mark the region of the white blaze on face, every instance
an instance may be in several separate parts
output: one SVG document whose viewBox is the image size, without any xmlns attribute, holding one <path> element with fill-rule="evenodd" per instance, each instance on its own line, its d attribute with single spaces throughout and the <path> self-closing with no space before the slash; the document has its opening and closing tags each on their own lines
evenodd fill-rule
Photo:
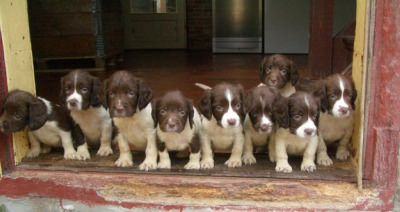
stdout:
<svg viewBox="0 0 400 212">
<path fill-rule="evenodd" d="M 67 105 L 68 109 L 82 110 L 82 95 L 77 92 L 77 73 L 75 73 L 74 80 L 74 92 L 70 95 L 68 96 L 66 102 L 67 100 Z M 76 106 L 72 106 L 69 102 L 73 100 L 77 101 L 77 102 Z"/>
<path fill-rule="evenodd" d="M 222 127 L 225 128 L 238 127 L 240 124 L 240 118 L 238 114 L 232 109 L 232 97 L 231 93 L 229 89 L 227 89 L 225 93 L 225 95 L 228 101 L 228 111 L 222 116 L 221 123 Z M 235 125 L 230 125 L 228 121 L 230 120 L 235 120 Z"/>
<path fill-rule="evenodd" d="M 339 83 L 339 87 L 341 91 L 341 95 L 339 100 L 337 100 L 333 106 L 332 110 L 332 114 L 336 117 L 346 117 L 350 115 L 350 106 L 345 102 L 344 97 L 344 90 L 345 90 L 343 82 L 339 77 L 338 79 Z M 342 108 L 346 108 L 347 110 L 348 111 L 344 114 L 340 112 L 341 107 Z"/>
<path fill-rule="evenodd" d="M 272 132 L 272 128 L 273 124 L 271 120 L 264 114 L 263 115 L 260 122 L 260 126 L 266 125 L 268 126 L 268 130 L 266 131 L 261 131 L 260 129 L 260 133 L 266 133 L 268 134 Z"/>
<path fill-rule="evenodd" d="M 296 135 L 303 138 L 315 136 L 317 131 L 317 128 L 315 124 L 309 115 L 310 115 L 308 112 L 308 118 L 306 122 L 301 125 L 301 126 L 296 129 Z M 305 102 L 308 108 L 310 107 L 310 105 L 308 100 L 305 96 L 304 98 Z M 312 131 L 311 135 L 308 135 L 306 132 L 306 130 L 310 130 Z"/>
</svg>

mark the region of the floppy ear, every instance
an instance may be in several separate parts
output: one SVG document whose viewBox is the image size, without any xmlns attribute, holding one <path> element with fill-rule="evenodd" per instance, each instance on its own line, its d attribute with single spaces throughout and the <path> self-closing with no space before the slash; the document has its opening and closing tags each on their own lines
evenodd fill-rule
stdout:
<svg viewBox="0 0 400 212">
<path fill-rule="evenodd" d="M 268 58 L 266 57 L 264 57 L 260 64 L 259 73 L 259 78 L 261 82 L 264 82 L 265 76 L 265 69 L 266 63 Z"/>
<path fill-rule="evenodd" d="M 321 112 L 325 112 L 328 111 L 329 105 L 326 89 L 326 86 L 324 81 L 321 81 L 318 85 L 315 91 L 313 91 L 312 95 L 315 97 L 319 105 Z"/>
<path fill-rule="evenodd" d="M 30 102 L 28 106 L 29 108 L 29 115 L 28 126 L 30 129 L 31 130 L 36 130 L 43 126 L 44 125 L 46 121 L 48 116 L 47 111 L 46 105 L 40 100 L 36 98 L 31 102 Z"/>
<path fill-rule="evenodd" d="M 60 104 L 62 106 L 66 106 L 66 98 L 64 86 L 64 78 L 63 76 L 60 80 L 60 94 L 59 92 Z"/>
<path fill-rule="evenodd" d="M 276 100 L 273 105 L 273 117 L 275 122 L 279 124 L 280 127 L 284 128 L 288 128 L 289 126 L 289 116 L 288 99 L 284 97 L 279 94 L 277 94 L 277 96 Z"/>
<path fill-rule="evenodd" d="M 141 110 L 146 107 L 148 103 L 152 100 L 153 94 L 152 90 L 151 89 L 143 80 L 139 80 L 138 87 L 139 85 L 139 95 L 138 102 L 139 110 Z"/>
<path fill-rule="evenodd" d="M 292 85 L 295 85 L 299 79 L 299 76 L 296 65 L 295 65 L 294 61 L 290 60 L 290 71 L 289 69 L 290 77 L 290 81 Z"/>
<path fill-rule="evenodd" d="M 194 114 L 194 110 L 192 102 L 190 99 L 186 98 L 186 103 L 189 114 L 188 115 L 190 127 L 192 130 L 194 122 L 193 120 Z"/>
<path fill-rule="evenodd" d="M 90 100 L 90 105 L 93 106 L 97 106 L 101 104 L 101 99 L 100 101 L 99 93 L 101 89 L 102 84 L 99 78 L 97 77 L 92 76 L 92 84 Z"/>
<path fill-rule="evenodd" d="M 243 109 L 245 113 L 246 114 L 250 112 L 252 108 L 252 101 L 253 103 L 252 95 L 253 97 L 252 93 L 254 89 L 253 89 L 246 91 L 244 95 L 246 96 L 244 98 Z"/>
<path fill-rule="evenodd" d="M 152 113 L 151 113 L 154 124 L 154 128 L 156 128 L 158 124 L 158 114 L 157 109 L 158 107 L 159 99 L 154 99 L 152 102 Z"/>
<path fill-rule="evenodd" d="M 211 119 L 212 115 L 211 95 L 211 91 L 209 90 L 205 90 L 204 94 L 202 96 L 199 101 L 198 106 L 200 113 L 202 114 L 209 120 Z"/>
<path fill-rule="evenodd" d="M 352 76 L 348 77 L 351 83 L 352 90 L 351 103 L 352 109 L 354 110 L 356 109 L 355 105 L 355 101 L 357 97 L 357 91 L 355 87 L 353 79 L 350 77 Z"/>
<path fill-rule="evenodd" d="M 243 124 L 245 117 L 246 113 L 244 104 L 245 102 L 245 92 L 242 85 L 241 84 L 237 84 L 237 86 L 239 89 L 240 99 L 242 107 L 240 113 L 241 113 L 240 115 L 241 121 Z"/>
<path fill-rule="evenodd" d="M 108 108 L 108 88 L 109 80 L 107 79 L 105 80 L 104 80 L 100 88 L 98 89 L 97 96 L 98 99 L 100 104 L 102 104 L 104 108 Z"/>
</svg>

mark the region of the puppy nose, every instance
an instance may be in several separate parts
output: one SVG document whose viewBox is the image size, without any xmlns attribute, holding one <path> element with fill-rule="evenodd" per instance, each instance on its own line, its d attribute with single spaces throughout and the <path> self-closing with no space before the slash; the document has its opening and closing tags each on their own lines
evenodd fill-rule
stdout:
<svg viewBox="0 0 400 212">
<path fill-rule="evenodd" d="M 228 119 L 227 121 L 229 125 L 233 126 L 236 125 L 236 120 L 234 119 Z"/>
<path fill-rule="evenodd" d="M 308 128 L 307 127 L 304 131 L 307 136 L 311 136 L 314 132 L 314 129 Z"/>
<path fill-rule="evenodd" d="M 69 103 L 71 107 L 76 107 L 78 105 L 78 101 L 75 99 L 71 99 L 73 100 L 69 100 L 68 103 Z"/>
<path fill-rule="evenodd" d="M 118 104 L 114 106 L 114 109 L 118 112 L 123 112 L 125 108 L 124 107 L 122 104 Z"/>
<path fill-rule="evenodd" d="M 277 83 L 277 79 L 270 79 L 270 83 L 274 85 Z"/>
<path fill-rule="evenodd" d="M 339 110 L 340 113 L 345 114 L 350 110 L 346 107 L 340 107 Z"/>
<path fill-rule="evenodd" d="M 262 124 L 260 127 L 262 131 L 266 131 L 272 126 L 269 124 Z"/>
</svg>

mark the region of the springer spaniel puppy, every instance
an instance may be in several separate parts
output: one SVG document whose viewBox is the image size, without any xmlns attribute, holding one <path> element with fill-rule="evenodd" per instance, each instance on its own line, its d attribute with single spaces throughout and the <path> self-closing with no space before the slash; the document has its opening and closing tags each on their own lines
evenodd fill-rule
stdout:
<svg viewBox="0 0 400 212">
<path fill-rule="evenodd" d="M 280 98 L 282 98 L 279 93 L 276 92 L 266 86 L 261 86 L 254 88 L 247 93 L 245 101 L 245 106 L 247 113 L 244 123 L 244 131 L 245 139 L 243 156 L 242 157 L 244 164 L 256 164 L 256 159 L 253 153 L 253 146 L 260 148 L 267 147 L 267 143 L 274 128 L 273 110 L 273 106 L 276 101 Z"/>
<path fill-rule="evenodd" d="M 260 65 L 259 78 L 261 82 L 258 86 L 267 86 L 279 92 L 282 96 L 287 97 L 294 93 L 296 90 L 294 86 L 298 80 L 299 76 L 296 68 L 294 62 L 285 56 L 280 54 L 275 54 L 273 55 L 264 57 Z"/>
<path fill-rule="evenodd" d="M 168 151 L 172 150 L 179 151 L 187 149 L 189 147 L 190 152 L 189 161 L 184 167 L 186 169 L 200 169 L 200 132 L 199 132 L 201 124 L 200 116 L 196 109 L 194 108 L 191 100 L 184 97 L 180 91 L 169 91 L 160 98 L 153 100 L 152 115 L 156 129 L 156 137 L 160 160 L 157 167 L 160 168 L 171 169 L 171 162 L 169 156 Z"/>
<path fill-rule="evenodd" d="M 153 93 L 151 89 L 146 83 L 129 72 L 125 71 L 119 71 L 114 73 L 104 82 L 103 91 L 103 102 L 109 109 L 110 114 L 118 131 L 118 133 L 116 137 L 120 151 L 120 155 L 117 161 L 115 162 L 116 166 L 123 167 L 133 166 L 132 155 L 129 144 L 133 144 L 137 150 L 145 150 L 145 159 L 139 166 L 139 170 L 151 170 L 157 168 L 157 150 L 154 125 L 154 122 L 151 115 L 152 111 L 151 101 Z"/>
<path fill-rule="evenodd" d="M 325 89 L 325 95 L 321 102 L 321 106 L 322 110 L 320 114 L 319 127 L 319 133 L 320 141 L 317 154 L 317 162 L 318 164 L 327 166 L 332 164 L 332 160 L 328 157 L 326 144 L 331 144 L 339 140 L 336 154 L 336 158 L 340 160 L 346 160 L 350 154 L 348 149 L 348 145 L 353 132 L 353 125 L 354 121 L 353 116 L 353 112 L 355 109 L 355 101 L 357 94 L 352 78 L 339 74 L 334 74 L 329 76 L 323 81 Z"/>
<path fill-rule="evenodd" d="M 2 114 L 0 117 L 0 131 L 4 133 L 11 133 L 27 129 L 30 145 L 30 149 L 27 154 L 27 158 L 36 157 L 41 153 L 47 153 L 51 151 L 51 147 L 63 147 L 64 151 L 64 159 L 75 159 L 76 153 L 73 144 L 71 133 L 72 121 L 66 110 L 59 106 L 51 103 L 47 100 L 39 97 L 36 97 L 26 91 L 18 90 L 14 90 L 8 94 L 3 105 Z"/>
<path fill-rule="evenodd" d="M 244 91 L 241 85 L 235 85 L 227 83 L 221 83 L 210 89 L 206 89 L 198 104 L 199 111 L 204 117 L 202 120 L 202 135 L 200 140 L 202 153 L 201 168 L 205 169 L 214 168 L 213 149 L 218 150 L 231 150 L 231 157 L 224 163 L 229 167 L 240 167 L 242 164 L 242 155 L 244 142 L 243 129 L 242 124 L 245 117 L 245 110 L 243 106 L 244 100 Z"/>
<path fill-rule="evenodd" d="M 76 129 L 73 133 L 73 137 L 79 146 L 77 149 L 77 159 L 82 160 L 90 159 L 90 155 L 88 149 L 88 144 L 96 146 L 100 143 L 100 147 L 97 152 L 97 155 L 103 156 L 107 156 L 113 153 L 111 146 L 112 134 L 112 121 L 107 110 L 101 104 L 99 97 L 99 91 L 101 88 L 101 83 L 99 79 L 91 75 L 87 71 L 81 70 L 75 70 L 61 78 L 61 87 L 60 96 L 62 104 L 69 110 L 72 118 L 77 125 Z"/>
<path fill-rule="evenodd" d="M 276 131 L 274 137 L 269 144 L 269 155 L 271 162 L 276 162 L 275 170 L 278 172 L 283 172 L 288 173 L 292 172 L 292 168 L 288 162 L 288 154 L 293 155 L 303 155 L 303 159 L 300 170 L 310 172 L 317 170 L 314 161 L 318 145 L 318 132 L 319 106 L 319 98 L 304 92 L 299 91 L 286 98 L 280 99 L 275 106 L 274 113 L 275 118 L 279 126 Z"/>
</svg>

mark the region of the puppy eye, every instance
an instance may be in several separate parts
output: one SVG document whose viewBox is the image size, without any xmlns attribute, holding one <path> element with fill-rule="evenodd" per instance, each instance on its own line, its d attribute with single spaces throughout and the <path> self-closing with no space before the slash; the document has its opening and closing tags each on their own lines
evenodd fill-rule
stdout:
<svg viewBox="0 0 400 212">
<path fill-rule="evenodd" d="M 135 92 L 133 91 L 129 91 L 128 93 L 128 97 L 130 97 L 131 98 L 135 96 Z"/>
<path fill-rule="evenodd" d="M 269 74 L 271 72 L 271 68 L 267 68 L 266 70 L 266 74 Z"/>
<path fill-rule="evenodd" d="M 21 120 L 22 118 L 21 114 L 20 116 L 17 112 L 15 113 L 14 114 L 14 119 L 17 120 Z"/>
<path fill-rule="evenodd" d="M 300 121 L 302 117 L 301 115 L 294 115 L 293 118 L 295 121 Z"/>
<path fill-rule="evenodd" d="M 328 97 L 331 99 L 336 99 L 338 97 L 334 94 L 332 94 Z"/>
<path fill-rule="evenodd" d="M 236 109 L 240 109 L 241 107 L 241 103 L 237 103 L 235 106 Z"/>
<path fill-rule="evenodd" d="M 81 89 L 82 94 L 83 93 L 87 93 L 88 92 L 88 88 L 84 87 L 82 88 Z"/>
<path fill-rule="evenodd" d="M 254 112 L 250 112 L 250 116 L 255 117 L 257 116 L 257 112 L 253 111 Z"/>
<path fill-rule="evenodd" d="M 281 70 L 280 71 L 281 76 L 282 75 L 286 75 L 287 74 L 287 70 L 283 69 Z"/>
<path fill-rule="evenodd" d="M 113 98 L 115 95 L 115 93 L 113 92 L 109 92 L 109 97 Z"/>
<path fill-rule="evenodd" d="M 179 110 L 179 115 L 183 117 L 184 115 L 185 117 L 186 112 L 182 110 L 180 112 Z"/>
<path fill-rule="evenodd" d="M 165 115 L 167 113 L 165 109 L 161 109 L 159 113 L 161 114 L 159 115 Z"/>
<path fill-rule="evenodd" d="M 219 105 L 217 105 L 215 109 L 220 112 L 224 111 L 223 110 L 223 107 Z"/>
</svg>

